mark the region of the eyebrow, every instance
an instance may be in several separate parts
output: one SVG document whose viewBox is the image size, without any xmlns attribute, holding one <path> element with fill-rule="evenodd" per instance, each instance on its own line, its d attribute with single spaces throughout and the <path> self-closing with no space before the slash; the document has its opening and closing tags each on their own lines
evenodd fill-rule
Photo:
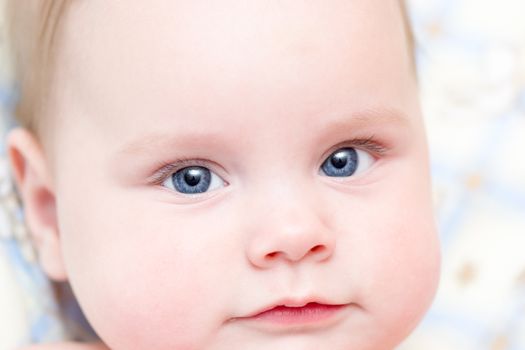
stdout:
<svg viewBox="0 0 525 350">
<path fill-rule="evenodd" d="M 207 146 L 212 146 L 223 147 L 224 143 L 223 137 L 220 132 L 206 131 L 190 131 L 188 132 L 164 133 L 154 133 L 144 136 L 121 147 L 117 152 L 118 155 L 125 155 L 146 154 L 155 151 L 164 146 L 178 147 L 176 145 L 183 145 L 187 147 L 195 147 L 202 146 L 205 139 Z"/>
<path fill-rule="evenodd" d="M 353 126 L 357 127 L 367 125 L 379 125 L 388 124 L 390 125 L 397 124 L 404 127 L 408 127 L 410 123 L 410 118 L 406 114 L 395 108 L 375 107 L 373 108 L 366 108 L 347 114 L 340 115 L 340 114 L 335 115 L 332 121 L 326 124 L 327 129 L 333 127 L 331 126 L 344 125 Z"/>
<path fill-rule="evenodd" d="M 192 130 L 187 132 L 165 133 L 153 133 L 140 138 L 124 145 L 117 151 L 117 155 L 125 155 L 148 154 L 156 151 L 160 148 L 166 146 L 176 147 L 179 145 L 187 147 L 200 147 L 204 146 L 222 149 L 228 144 L 222 132 L 218 130 L 205 131 L 199 130 Z M 321 118 L 331 119 L 324 123 L 318 128 L 319 134 L 328 134 L 332 130 L 337 130 L 343 128 L 358 128 L 366 126 L 391 125 L 398 125 L 404 128 L 409 126 L 410 120 L 407 115 L 394 108 L 367 108 L 361 110 L 343 114 L 327 114 Z M 236 143 L 233 147 L 238 146 Z"/>
</svg>

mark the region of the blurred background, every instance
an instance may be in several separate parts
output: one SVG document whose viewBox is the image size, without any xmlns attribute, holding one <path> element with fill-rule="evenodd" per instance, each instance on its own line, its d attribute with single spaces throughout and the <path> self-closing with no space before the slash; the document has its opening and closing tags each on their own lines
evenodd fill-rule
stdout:
<svg viewBox="0 0 525 350">
<path fill-rule="evenodd" d="M 430 142 L 437 221 L 442 242 L 443 260 L 441 283 L 435 302 L 422 323 L 399 350 L 525 350 L 525 18 L 525 0 L 408 0 L 417 44 L 417 58 L 422 100 Z M 58 310 L 51 296 L 51 288 L 36 264 L 22 222 L 22 215 L 10 181 L 5 156 L 5 146 L 3 140 L 0 144 L 0 350 L 9 350 L 23 344 L 61 339 L 73 331 L 64 329 L 58 320 Z M 11 76 L 5 48 L 4 20 L 0 14 L 0 136 L 2 141 L 11 124 L 10 117 L 16 98 L 15 84 Z"/>
<path fill-rule="evenodd" d="M 437 219 L 442 243 L 443 261 L 441 284 L 434 304 L 424 321 L 403 349 L 445 350 L 450 349 L 525 350 L 525 159 L 522 155 L 525 150 L 525 19 L 525 0 L 411 0 L 410 7 L 418 47 L 417 54 L 423 103 L 430 143 Z"/>
</svg>

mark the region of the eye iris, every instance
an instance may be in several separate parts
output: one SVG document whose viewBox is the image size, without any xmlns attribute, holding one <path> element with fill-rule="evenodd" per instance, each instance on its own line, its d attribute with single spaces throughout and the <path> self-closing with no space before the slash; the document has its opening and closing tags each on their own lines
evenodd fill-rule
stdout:
<svg viewBox="0 0 525 350">
<path fill-rule="evenodd" d="M 172 182 L 174 187 L 177 191 L 182 193 L 189 194 L 201 193 L 205 192 L 209 189 L 211 182 L 211 171 L 203 167 L 194 166 L 185 168 L 178 171 L 172 175 Z"/>
<path fill-rule="evenodd" d="M 322 166 L 322 170 L 327 176 L 334 177 L 348 177 L 354 174 L 358 167 L 358 156 L 357 151 L 353 148 L 343 148 L 335 152 L 324 162 Z"/>
</svg>

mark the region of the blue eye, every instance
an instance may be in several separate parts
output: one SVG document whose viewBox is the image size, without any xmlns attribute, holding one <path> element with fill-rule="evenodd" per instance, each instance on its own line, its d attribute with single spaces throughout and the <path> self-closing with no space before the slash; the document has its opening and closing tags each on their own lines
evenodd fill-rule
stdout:
<svg viewBox="0 0 525 350">
<path fill-rule="evenodd" d="M 192 166 L 181 169 L 174 173 L 164 181 L 163 185 L 176 191 L 185 194 L 197 194 L 206 192 L 224 186 L 224 183 L 220 177 L 206 168 L 201 166 Z"/>
<path fill-rule="evenodd" d="M 373 157 L 369 153 L 353 148 L 342 148 L 332 153 L 324 162 L 321 167 L 322 172 L 327 176 L 332 177 L 349 177 L 368 169 L 374 161 Z"/>
</svg>

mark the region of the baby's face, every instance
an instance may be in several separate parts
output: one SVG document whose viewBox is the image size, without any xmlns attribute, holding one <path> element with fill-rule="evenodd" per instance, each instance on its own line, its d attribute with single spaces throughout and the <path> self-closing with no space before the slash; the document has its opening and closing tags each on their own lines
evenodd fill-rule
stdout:
<svg viewBox="0 0 525 350">
<path fill-rule="evenodd" d="M 407 41 L 398 4 L 395 0 L 315 1 L 116 1 L 94 0 L 73 5 L 65 18 L 54 98 L 56 129 L 49 144 L 62 252 L 67 274 L 84 312 L 99 335 L 112 349 L 360 349 L 391 349 L 413 329 L 429 306 L 437 285 L 439 253 L 431 207 L 426 144 Z"/>
</svg>

